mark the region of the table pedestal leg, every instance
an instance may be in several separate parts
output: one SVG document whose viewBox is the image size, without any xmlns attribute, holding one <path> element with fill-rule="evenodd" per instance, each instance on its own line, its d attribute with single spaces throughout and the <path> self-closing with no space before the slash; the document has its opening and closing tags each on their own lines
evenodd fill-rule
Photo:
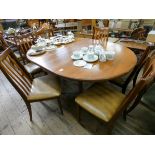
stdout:
<svg viewBox="0 0 155 155">
<path fill-rule="evenodd" d="M 78 84 L 79 88 L 79 93 L 82 93 L 83 91 L 83 85 L 82 81 L 79 81 L 79 86 Z"/>
</svg>

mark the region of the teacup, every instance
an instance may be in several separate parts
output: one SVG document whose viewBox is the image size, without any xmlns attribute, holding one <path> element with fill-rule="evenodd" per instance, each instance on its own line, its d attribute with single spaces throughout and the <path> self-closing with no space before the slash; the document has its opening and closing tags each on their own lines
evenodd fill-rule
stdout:
<svg viewBox="0 0 155 155">
<path fill-rule="evenodd" d="M 93 51 L 94 50 L 94 46 L 93 45 L 89 45 L 88 49 L 89 51 Z"/>
<path fill-rule="evenodd" d="M 99 59 L 101 62 L 105 62 L 106 60 L 106 56 L 104 52 L 100 52 L 99 55 Z"/>
<path fill-rule="evenodd" d="M 75 51 L 74 50 L 73 55 L 75 58 L 80 58 L 81 56 L 81 52 L 77 51 Z"/>
<path fill-rule="evenodd" d="M 94 52 L 91 52 L 87 53 L 88 60 L 89 59 L 91 59 L 91 61 L 94 57 Z"/>
<path fill-rule="evenodd" d="M 86 54 L 88 50 L 88 47 L 82 47 L 81 50 L 84 54 Z"/>
<path fill-rule="evenodd" d="M 105 53 L 107 61 L 108 60 L 113 60 L 115 56 L 115 52 L 113 51 L 106 51 Z"/>
</svg>

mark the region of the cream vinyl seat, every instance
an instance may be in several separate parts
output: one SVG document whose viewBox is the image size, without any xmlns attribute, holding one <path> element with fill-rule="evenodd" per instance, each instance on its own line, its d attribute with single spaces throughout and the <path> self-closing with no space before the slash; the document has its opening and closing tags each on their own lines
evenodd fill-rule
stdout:
<svg viewBox="0 0 155 155">
<path fill-rule="evenodd" d="M 31 89 L 29 95 L 27 97 L 28 100 L 32 102 L 33 101 L 38 100 L 42 100 L 46 99 L 55 98 L 60 96 L 61 92 L 60 86 L 58 81 L 55 77 L 50 75 L 45 75 L 47 76 L 44 76 L 33 79 Z"/>
<path fill-rule="evenodd" d="M 122 102 L 125 97 L 125 95 L 120 92 L 110 85 L 111 86 L 107 85 L 111 83 L 106 83 L 97 84 L 95 85 L 91 88 L 87 90 L 76 98 L 75 101 L 84 109 L 90 112 L 90 113 L 103 120 L 106 122 L 110 121 L 112 117 L 116 112 L 122 103 Z"/>
</svg>

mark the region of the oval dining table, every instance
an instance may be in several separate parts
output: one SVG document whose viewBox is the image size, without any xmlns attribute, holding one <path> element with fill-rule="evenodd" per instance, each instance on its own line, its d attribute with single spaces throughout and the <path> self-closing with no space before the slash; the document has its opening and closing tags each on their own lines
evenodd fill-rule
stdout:
<svg viewBox="0 0 155 155">
<path fill-rule="evenodd" d="M 74 42 L 64 45 L 59 46 L 56 50 L 50 51 L 48 51 L 41 55 L 35 56 L 30 56 L 27 52 L 27 58 L 32 62 L 38 65 L 42 68 L 49 72 L 56 74 L 58 76 L 63 77 L 65 78 L 79 81 L 79 88 L 81 92 L 82 90 L 82 82 L 85 81 L 92 81 L 90 82 L 109 80 L 122 76 L 129 72 L 133 69 L 137 62 L 137 58 L 135 54 L 128 48 L 124 46 L 115 43 L 109 42 L 107 42 L 106 50 L 114 50 L 116 54 L 114 60 L 112 60 L 104 62 L 97 61 L 92 63 L 93 67 L 90 69 L 86 69 L 82 67 L 77 67 L 73 65 L 73 61 L 71 58 L 72 53 L 76 50 L 80 50 L 83 47 L 87 47 L 95 43 L 95 40 L 87 38 L 76 38 Z"/>
</svg>

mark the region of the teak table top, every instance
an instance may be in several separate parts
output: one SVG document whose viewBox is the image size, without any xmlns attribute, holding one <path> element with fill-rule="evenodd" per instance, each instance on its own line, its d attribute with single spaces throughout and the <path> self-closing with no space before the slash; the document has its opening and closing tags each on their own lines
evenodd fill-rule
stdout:
<svg viewBox="0 0 155 155">
<path fill-rule="evenodd" d="M 93 44 L 93 40 L 88 38 L 76 38 L 75 42 L 65 45 L 63 45 L 59 47 L 54 51 L 50 51 L 45 53 L 45 54 L 37 56 L 29 56 L 27 53 L 27 58 L 34 63 L 38 65 L 46 70 L 55 74 L 59 76 L 71 79 L 82 81 L 96 81 L 107 80 L 115 78 L 125 74 L 132 70 L 135 65 L 136 65 L 137 59 L 134 53 L 129 49 L 121 45 L 115 43 L 109 42 L 107 44 L 107 50 L 110 50 L 111 48 L 115 49 L 116 53 L 115 59 L 111 61 L 101 62 L 97 61 L 93 63 L 93 65 L 92 69 L 85 69 L 81 67 L 77 67 L 73 65 L 73 61 L 71 58 L 72 52 L 76 50 L 80 50 L 81 47 L 88 46 L 91 44 Z"/>
</svg>

